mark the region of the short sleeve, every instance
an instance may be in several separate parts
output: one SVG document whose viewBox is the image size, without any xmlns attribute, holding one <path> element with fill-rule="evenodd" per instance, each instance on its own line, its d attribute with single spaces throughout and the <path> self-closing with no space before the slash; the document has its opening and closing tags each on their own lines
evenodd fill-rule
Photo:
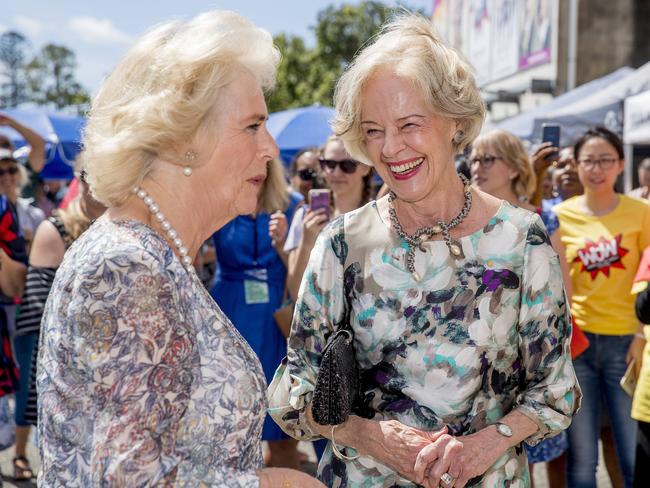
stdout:
<svg viewBox="0 0 650 488">
<path fill-rule="evenodd" d="M 283 250 L 287 253 L 297 248 L 300 242 L 302 235 L 302 222 L 304 218 L 306 211 L 305 206 L 300 206 L 295 212 L 291 221 L 286 240 L 284 245 Z"/>
<path fill-rule="evenodd" d="M 643 250 L 650 246 L 650 205 L 644 199 L 645 207 L 642 219 L 642 223 L 640 232 L 639 245 L 639 249 Z"/>
<path fill-rule="evenodd" d="M 321 355 L 330 334 L 345 314 L 344 288 L 344 266 L 347 255 L 347 244 L 344 237 L 342 216 L 332 222 L 319 236 L 312 251 L 297 298 L 286 360 L 279 366 L 269 390 L 269 413 L 280 427 L 293 438 L 308 440 L 319 436 L 309 428 L 305 415 L 306 408 L 311 401 L 317 378 Z"/>
<path fill-rule="evenodd" d="M 545 438 L 553 436 L 568 427 L 580 404 L 581 394 L 570 356 L 571 321 L 563 284 L 559 260 L 550 243 L 548 235 L 539 216 L 533 215 L 527 234 L 524 250 L 524 258 L 519 319 L 519 331 L 522 391 L 518 397 L 514 410 L 523 413 L 534 421 L 539 427 L 538 431 L 525 442 L 534 445 Z"/>
<path fill-rule="evenodd" d="M 17 214 L 7 199 L 4 195 L 0 195 L 0 245 L 11 259 L 22 263 L 26 265 L 28 261 L 27 256 L 25 240 L 22 232 L 19 227 L 17 219 Z"/>
</svg>

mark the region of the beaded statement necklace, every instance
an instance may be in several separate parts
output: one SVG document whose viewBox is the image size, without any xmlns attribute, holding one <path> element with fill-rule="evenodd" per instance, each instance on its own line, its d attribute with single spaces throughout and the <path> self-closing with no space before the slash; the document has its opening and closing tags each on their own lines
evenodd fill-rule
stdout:
<svg viewBox="0 0 650 488">
<path fill-rule="evenodd" d="M 422 280 L 415 268 L 415 252 L 416 248 L 423 252 L 427 252 L 422 243 L 436 235 L 441 233 L 446 244 L 451 254 L 456 258 L 460 257 L 462 253 L 460 245 L 453 242 L 449 231 L 463 221 L 469 213 L 472 203 L 472 196 L 470 182 L 464 175 L 458 174 L 464 185 L 464 204 L 459 214 L 449 222 L 445 222 L 441 220 L 435 225 L 418 228 L 414 234 L 410 235 L 405 232 L 402 227 L 397 216 L 393 203 L 397 196 L 391 191 L 388 198 L 389 206 L 388 210 L 391 223 L 392 226 L 399 236 L 406 241 L 409 247 L 405 259 L 407 268 L 417 282 Z"/>
</svg>

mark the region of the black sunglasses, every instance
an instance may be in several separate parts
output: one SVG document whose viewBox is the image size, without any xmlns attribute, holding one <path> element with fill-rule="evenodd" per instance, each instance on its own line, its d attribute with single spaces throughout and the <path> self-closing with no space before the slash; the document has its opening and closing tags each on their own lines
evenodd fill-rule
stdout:
<svg viewBox="0 0 650 488">
<path fill-rule="evenodd" d="M 306 181 L 311 181 L 315 179 L 317 174 L 313 169 L 301 169 L 303 170 L 298 170 L 296 173 L 301 180 Z"/>
<path fill-rule="evenodd" d="M 13 175 L 17 174 L 19 170 L 17 166 L 13 166 L 9 168 L 5 170 L 6 169 L 0 169 L 0 177 L 1 177 L 8 174 L 9 175 Z"/>
<path fill-rule="evenodd" d="M 355 172 L 357 168 L 359 163 L 352 159 L 346 159 L 338 161 L 324 158 L 319 158 L 320 165 L 324 171 L 327 170 L 333 172 L 338 165 L 344 173 L 351 174 Z"/>
</svg>

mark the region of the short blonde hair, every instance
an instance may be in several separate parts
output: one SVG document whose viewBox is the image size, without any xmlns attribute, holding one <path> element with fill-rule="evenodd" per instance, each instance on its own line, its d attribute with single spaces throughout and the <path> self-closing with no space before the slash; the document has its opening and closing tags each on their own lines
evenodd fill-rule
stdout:
<svg viewBox="0 0 650 488">
<path fill-rule="evenodd" d="M 251 71 L 264 91 L 273 87 L 280 55 L 269 34 L 234 12 L 210 11 L 186 21 L 173 21 L 154 28 L 143 36 L 130 50 L 105 81 L 93 102 L 84 136 L 85 166 L 90 190 L 98 201 L 108 206 L 121 205 L 133 187 L 139 185 L 149 172 L 156 157 L 181 158 L 189 144 L 198 139 L 212 142 L 208 131 L 219 111 L 217 105 L 224 88 L 233 81 L 242 68 Z M 198 163 L 208 155 L 200 154 Z"/>
<path fill-rule="evenodd" d="M 478 135 L 485 116 L 485 106 L 475 82 L 471 66 L 459 53 L 444 44 L 435 32 L 431 21 L 415 14 L 405 12 L 384 26 L 375 40 L 357 55 L 337 83 L 334 98 L 336 116 L 332 123 L 333 131 L 342 138 L 348 151 L 352 157 L 367 164 L 372 164 L 366 148 L 360 122 L 361 110 L 361 94 L 366 84 L 379 69 L 388 68 L 400 77 L 410 80 L 418 86 L 433 110 L 441 116 L 458 122 L 463 135 L 452 142 L 455 152 L 461 153 Z"/>
<path fill-rule="evenodd" d="M 503 158 L 504 163 L 517 172 L 518 176 L 513 180 L 512 184 L 513 190 L 518 197 L 527 201 L 532 197 L 536 189 L 536 177 L 528 154 L 523 143 L 518 137 L 511 133 L 506 131 L 497 129 L 488 132 L 479 136 L 474 142 L 473 149 L 483 152 L 488 152 L 489 148 L 497 153 L 493 156 L 499 156 Z"/>
<path fill-rule="evenodd" d="M 260 210 L 269 213 L 273 213 L 277 211 L 283 211 L 287 209 L 289 202 L 289 188 L 285 173 L 283 164 L 278 158 L 274 158 L 267 163 L 267 176 L 258 197 L 258 206 Z"/>
</svg>

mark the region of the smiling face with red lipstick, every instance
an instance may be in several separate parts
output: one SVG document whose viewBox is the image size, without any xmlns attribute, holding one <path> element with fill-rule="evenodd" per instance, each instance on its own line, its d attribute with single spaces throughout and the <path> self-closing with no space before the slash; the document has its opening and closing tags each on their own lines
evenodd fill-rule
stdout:
<svg viewBox="0 0 650 488">
<path fill-rule="evenodd" d="M 450 176 L 455 178 L 453 137 L 458 129 L 455 121 L 438 115 L 429 106 L 418 86 L 409 80 L 387 71 L 381 70 L 367 82 L 361 97 L 361 124 L 363 137 L 368 154 L 375 168 L 382 178 L 401 200 L 414 203 L 422 201 L 437 191 L 441 191 L 440 184 L 448 184 Z"/>
</svg>

